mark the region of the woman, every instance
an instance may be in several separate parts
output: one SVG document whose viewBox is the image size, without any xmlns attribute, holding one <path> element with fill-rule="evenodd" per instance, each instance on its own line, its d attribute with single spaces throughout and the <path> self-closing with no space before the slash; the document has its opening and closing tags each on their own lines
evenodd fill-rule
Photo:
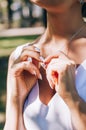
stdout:
<svg viewBox="0 0 86 130">
<path fill-rule="evenodd" d="M 38 5 L 47 10 L 47 27 L 45 32 L 40 38 L 36 40 L 32 46 L 29 46 L 29 44 L 26 44 L 17 48 L 11 55 L 9 61 L 8 73 L 7 82 L 7 100 L 6 117 L 6 121 L 4 130 L 63 130 L 86 130 L 86 102 L 85 104 L 86 98 L 86 78 L 85 80 L 86 74 L 86 24 L 83 22 L 81 14 L 81 8 L 80 1 L 78 0 L 31 0 L 33 3 Z"/>
</svg>

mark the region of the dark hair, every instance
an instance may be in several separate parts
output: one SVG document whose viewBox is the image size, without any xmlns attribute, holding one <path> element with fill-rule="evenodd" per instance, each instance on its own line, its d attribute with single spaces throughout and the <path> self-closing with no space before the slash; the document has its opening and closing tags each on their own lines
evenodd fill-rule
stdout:
<svg viewBox="0 0 86 130">
<path fill-rule="evenodd" d="M 86 17 L 86 1 L 82 6 L 82 16 L 85 17 Z"/>
</svg>

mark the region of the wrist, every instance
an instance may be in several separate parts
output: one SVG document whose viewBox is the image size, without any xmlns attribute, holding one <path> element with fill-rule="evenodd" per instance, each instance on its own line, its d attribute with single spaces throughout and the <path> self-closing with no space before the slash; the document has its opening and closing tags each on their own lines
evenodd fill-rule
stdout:
<svg viewBox="0 0 86 130">
<path fill-rule="evenodd" d="M 85 130 L 86 128 L 86 103 L 78 96 L 80 95 L 73 95 L 72 100 L 69 100 L 67 103 L 68 106 L 70 110 L 71 114 L 72 123 L 75 129 L 82 130 L 82 129 Z"/>
<path fill-rule="evenodd" d="M 23 120 L 23 115 L 22 108 L 21 108 L 17 105 L 16 105 L 11 102 L 10 104 L 7 104 L 6 112 L 6 116 L 5 129 L 8 130 L 12 130 L 10 129 L 15 130 L 22 130 L 20 129 L 25 130 Z M 10 113 L 10 117 L 9 115 Z"/>
<path fill-rule="evenodd" d="M 75 112 L 77 111 L 79 113 L 84 113 L 82 112 L 86 113 L 86 104 L 83 99 L 81 99 L 79 95 L 77 95 L 79 94 L 75 92 L 73 93 L 68 97 L 70 98 L 65 98 L 65 100 L 64 100 L 68 107 L 69 107 L 70 111 Z"/>
<path fill-rule="evenodd" d="M 65 103 L 69 106 L 70 109 L 77 108 L 78 108 L 79 104 L 81 103 L 81 99 L 77 93 L 75 92 L 71 92 L 73 93 L 69 93 L 64 99 Z"/>
</svg>

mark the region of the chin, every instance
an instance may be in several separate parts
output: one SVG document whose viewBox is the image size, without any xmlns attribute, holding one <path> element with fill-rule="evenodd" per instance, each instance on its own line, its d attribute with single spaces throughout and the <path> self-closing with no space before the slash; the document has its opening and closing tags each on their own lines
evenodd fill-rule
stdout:
<svg viewBox="0 0 86 130">
<path fill-rule="evenodd" d="M 32 1 L 32 3 L 37 5 L 43 8 L 44 8 L 44 4 L 43 0 L 30 0 L 31 3 Z"/>
<path fill-rule="evenodd" d="M 30 0 L 31 2 L 35 4 L 40 3 L 41 3 L 42 0 Z"/>
</svg>

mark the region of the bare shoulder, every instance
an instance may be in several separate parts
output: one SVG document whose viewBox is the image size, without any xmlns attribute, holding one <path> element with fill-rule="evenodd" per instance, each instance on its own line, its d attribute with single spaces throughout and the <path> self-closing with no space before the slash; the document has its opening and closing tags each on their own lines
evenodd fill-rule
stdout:
<svg viewBox="0 0 86 130">
<path fill-rule="evenodd" d="M 85 22 L 81 32 L 80 33 L 78 38 L 77 39 L 77 43 L 81 45 L 84 45 L 82 44 L 86 45 L 86 24 Z"/>
<path fill-rule="evenodd" d="M 82 60 L 83 62 L 86 58 L 86 24 L 85 24 L 83 29 L 80 33 L 72 43 L 70 47 L 69 57 L 70 57 L 78 64 L 82 63 Z"/>
<path fill-rule="evenodd" d="M 80 42 L 82 46 L 83 44 L 86 50 L 86 24 L 85 22 L 84 26 L 81 36 L 79 40 L 79 44 Z"/>
</svg>

